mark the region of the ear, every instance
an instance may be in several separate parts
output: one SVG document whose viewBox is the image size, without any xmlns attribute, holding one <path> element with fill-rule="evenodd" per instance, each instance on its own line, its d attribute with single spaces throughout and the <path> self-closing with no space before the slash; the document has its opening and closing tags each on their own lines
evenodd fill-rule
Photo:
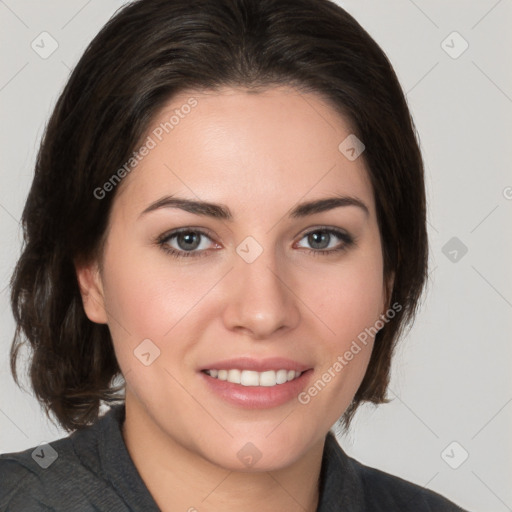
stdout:
<svg viewBox="0 0 512 512">
<path fill-rule="evenodd" d="M 92 322 L 103 324 L 107 324 L 108 318 L 106 312 L 102 280 L 98 266 L 96 262 L 88 264 L 75 265 L 76 272 L 84 309 L 87 316 Z"/>
</svg>

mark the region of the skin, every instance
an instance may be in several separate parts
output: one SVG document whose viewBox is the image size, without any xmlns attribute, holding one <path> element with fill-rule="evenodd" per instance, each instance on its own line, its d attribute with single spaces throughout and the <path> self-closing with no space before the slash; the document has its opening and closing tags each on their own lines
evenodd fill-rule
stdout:
<svg viewBox="0 0 512 512">
<path fill-rule="evenodd" d="M 362 157 L 350 162 L 337 147 L 352 132 L 348 123 L 317 95 L 279 86 L 254 94 L 241 89 L 183 93 L 173 98 L 155 118 L 148 133 L 194 96 L 198 103 L 123 181 L 113 203 L 107 239 L 101 261 L 76 268 L 86 312 L 91 321 L 109 324 L 118 361 L 126 382 L 126 420 L 122 431 L 129 453 L 153 497 L 163 511 L 262 510 L 262 495 L 268 510 L 316 510 L 318 499 L 317 485 L 326 433 L 349 405 L 365 373 L 372 348 L 373 339 L 305 406 L 296 400 L 268 409 L 248 410 L 225 402 L 206 387 L 198 370 L 209 362 L 240 356 L 290 358 L 313 367 L 312 384 L 348 349 L 359 333 L 376 322 L 387 308 L 381 244 L 373 193 Z M 155 241 L 161 234 L 182 227 L 201 228 L 209 233 L 192 257 L 173 258 Z M 160 208 L 141 216 L 141 212 L 164 195 L 218 203 L 230 208 L 233 220 L 216 219 L 175 208 Z M 289 211 L 299 202 L 344 195 L 359 198 L 369 210 L 346 205 L 302 218 L 290 218 Z M 323 227 L 345 230 L 356 242 L 337 252 L 320 254 L 306 235 Z M 250 235 L 264 250 L 254 262 L 248 263 L 237 254 L 236 247 Z M 151 339 L 161 355 L 146 367 L 133 354 L 143 339 Z M 250 441 L 263 456 L 253 467 L 246 467 L 236 455 Z M 333 236 L 328 249 L 342 246 L 345 242 Z M 176 237 L 167 244 L 180 250 Z"/>
</svg>

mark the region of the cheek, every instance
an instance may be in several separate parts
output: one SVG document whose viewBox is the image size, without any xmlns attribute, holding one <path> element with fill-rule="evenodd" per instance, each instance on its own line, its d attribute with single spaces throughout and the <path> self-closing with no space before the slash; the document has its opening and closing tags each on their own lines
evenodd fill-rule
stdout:
<svg viewBox="0 0 512 512">
<path fill-rule="evenodd" d="M 309 287 L 315 292 L 310 296 L 311 304 L 320 320 L 329 330 L 323 329 L 328 335 L 322 337 L 323 341 L 320 356 L 321 363 L 314 380 L 299 401 L 317 411 L 324 411 L 327 423 L 335 421 L 349 405 L 363 378 L 371 355 L 374 339 L 379 327 L 378 321 L 384 306 L 382 264 L 376 245 L 376 250 L 367 253 L 372 257 L 347 259 L 345 263 L 316 279 L 316 288 Z"/>
<path fill-rule="evenodd" d="M 383 310 L 384 304 L 382 266 L 378 258 L 367 264 L 363 262 L 351 265 L 341 266 L 336 271 L 332 271 L 320 280 L 316 279 L 316 285 L 312 301 L 320 319 L 329 327 L 331 334 L 328 338 L 336 349 L 343 349 L 344 345 L 348 344 L 362 332 L 375 324 Z"/>
<path fill-rule="evenodd" d="M 362 269 L 358 272 L 353 266 L 339 273 L 336 278 L 332 277 L 329 293 L 316 292 L 317 303 L 320 319 L 329 329 L 330 333 L 323 337 L 319 357 L 320 363 L 308 387 L 299 395 L 298 400 L 312 416 L 321 416 L 326 426 L 332 426 L 348 407 L 361 383 L 366 371 L 370 358 L 376 333 L 375 325 L 382 310 L 382 295 L 383 283 L 381 270 L 377 264 L 373 269 Z"/>
<path fill-rule="evenodd" d="M 136 252 L 119 259 L 113 250 L 105 259 L 105 296 L 109 319 L 109 325 L 117 360 L 128 385 L 134 393 L 148 403 L 155 399 L 153 390 L 162 388 L 161 382 L 165 382 L 166 395 L 172 396 L 178 390 L 174 389 L 174 382 L 165 369 L 169 369 L 174 376 L 176 372 L 176 361 L 183 361 L 191 345 L 182 331 L 190 326 L 190 321 L 196 309 L 200 310 L 198 303 L 208 289 L 199 274 L 183 273 L 172 269 L 171 265 L 151 262 L 148 257 L 138 257 Z M 149 352 L 150 365 L 145 367 L 144 357 Z"/>
<path fill-rule="evenodd" d="M 157 253 L 148 255 L 147 251 L 126 251 L 122 258 L 119 253 L 124 251 L 113 249 L 105 257 L 105 288 L 106 306 L 112 319 L 111 325 L 115 329 L 125 331 L 118 334 L 122 337 L 126 337 L 126 331 L 135 339 L 153 338 L 160 340 L 195 307 L 211 286 L 210 278 L 185 267 L 179 268 L 165 257 Z"/>
</svg>

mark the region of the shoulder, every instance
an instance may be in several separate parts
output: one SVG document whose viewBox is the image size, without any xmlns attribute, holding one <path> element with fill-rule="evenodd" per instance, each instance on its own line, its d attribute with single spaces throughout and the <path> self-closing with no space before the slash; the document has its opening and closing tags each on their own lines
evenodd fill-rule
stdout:
<svg viewBox="0 0 512 512">
<path fill-rule="evenodd" d="M 55 489 L 58 483 L 59 489 L 66 486 L 66 480 L 57 475 L 62 467 L 62 458 L 60 465 L 55 465 L 58 455 L 54 447 L 57 443 L 61 445 L 61 453 L 64 446 L 61 440 L 57 442 L 30 448 L 24 451 L 2 454 L 0 456 L 0 511 L 18 512 L 24 510 L 32 510 L 37 511 L 52 510 L 49 505 L 50 501 L 47 495 L 49 489 Z M 69 466 L 67 472 L 71 473 Z"/>
<path fill-rule="evenodd" d="M 337 503 L 349 503 L 354 511 L 361 512 L 369 511 L 376 512 L 387 512 L 391 510 L 403 512 L 464 512 L 463 509 L 439 494 L 381 470 L 367 466 L 345 454 L 335 437 L 330 433 L 326 439 L 323 467 L 323 496 L 326 508 L 320 510 L 337 510 Z"/>
<path fill-rule="evenodd" d="M 101 418 L 95 425 L 76 431 L 67 437 L 18 452 L 0 454 L 0 512 L 42 511 L 51 510 L 84 511 L 93 510 L 91 503 L 95 492 L 110 486 L 104 473 L 101 460 Z"/>
<path fill-rule="evenodd" d="M 366 466 L 351 458 L 351 464 L 361 480 L 365 498 L 374 508 L 377 503 L 379 508 L 371 510 L 380 510 L 384 511 L 393 510 L 421 512 L 463 512 L 463 509 L 439 494 L 435 492 L 375 468 Z"/>
</svg>

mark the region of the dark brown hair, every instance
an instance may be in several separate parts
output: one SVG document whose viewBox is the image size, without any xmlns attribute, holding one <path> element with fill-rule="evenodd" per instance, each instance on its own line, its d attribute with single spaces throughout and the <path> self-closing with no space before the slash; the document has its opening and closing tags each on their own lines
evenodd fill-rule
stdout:
<svg viewBox="0 0 512 512">
<path fill-rule="evenodd" d="M 100 256 L 115 190 L 99 200 L 94 193 L 127 161 L 157 112 L 174 94 L 191 89 L 214 90 L 225 85 L 257 91 L 277 85 L 291 85 L 303 91 L 317 92 L 342 114 L 366 147 L 363 155 L 373 187 L 383 251 L 385 280 L 394 274 L 394 287 L 389 292 L 390 303 L 398 303 L 402 309 L 378 332 L 366 375 L 343 419 L 347 425 L 360 402 L 384 403 L 393 349 L 405 326 L 412 323 L 427 276 L 427 242 L 423 164 L 413 124 L 403 93 L 391 65 L 380 47 L 346 11 L 328 0 L 140 0 L 123 7 L 92 41 L 69 78 L 48 123 L 36 162 L 35 175 L 23 213 L 24 247 L 12 278 L 11 304 L 17 326 L 11 350 L 11 367 L 16 383 L 20 384 L 16 369 L 21 347 L 28 341 L 31 351 L 29 374 L 36 397 L 64 428 L 71 431 L 91 423 L 98 417 L 99 405 L 122 399 L 122 386 L 113 385 L 119 371 L 108 326 L 93 323 L 85 316 L 74 265 Z"/>
</svg>

